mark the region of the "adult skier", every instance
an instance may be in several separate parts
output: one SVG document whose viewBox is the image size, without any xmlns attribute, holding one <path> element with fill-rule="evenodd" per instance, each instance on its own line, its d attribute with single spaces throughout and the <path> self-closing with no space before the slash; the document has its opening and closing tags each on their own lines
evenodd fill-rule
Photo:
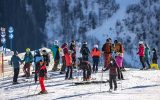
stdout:
<svg viewBox="0 0 160 100">
<path fill-rule="evenodd" d="M 76 42 L 75 41 L 71 41 L 70 49 L 72 54 L 71 53 L 72 57 L 72 62 L 73 66 L 72 64 L 73 68 L 76 68 Z"/>
<path fill-rule="evenodd" d="M 13 83 L 14 84 L 18 84 L 17 80 L 18 78 L 20 67 L 20 61 L 22 64 L 22 61 L 18 55 L 18 52 L 16 51 L 14 51 L 14 54 L 11 58 L 11 66 L 13 66 L 14 70 Z"/>
<path fill-rule="evenodd" d="M 38 71 L 39 71 L 41 66 L 40 63 L 41 60 L 44 61 L 43 56 L 42 57 L 39 50 L 35 50 L 34 60 L 35 66 L 35 78 L 34 76 L 35 80 L 35 83 L 37 83 Z"/>
<path fill-rule="evenodd" d="M 51 49 L 53 55 L 54 61 L 54 65 L 52 69 L 52 71 L 58 71 L 58 67 L 60 60 L 60 49 L 58 45 L 58 40 L 55 40 L 54 43 L 53 47 Z"/>
<path fill-rule="evenodd" d="M 103 45 L 102 49 L 104 56 L 104 67 L 107 67 L 109 65 L 112 51 L 112 46 L 111 39 L 107 39 L 105 44 Z"/>
<path fill-rule="evenodd" d="M 145 43 L 145 57 L 144 57 L 146 64 L 147 62 L 148 68 L 149 70 L 150 68 L 150 49 L 148 45 L 148 44 Z"/>
<path fill-rule="evenodd" d="M 97 44 L 93 46 L 95 47 L 92 49 L 91 54 L 93 61 L 93 70 L 92 68 L 93 72 L 93 73 L 97 73 L 98 71 L 98 66 L 99 60 L 101 53 L 99 49 L 98 50 L 98 45 Z"/>
<path fill-rule="evenodd" d="M 61 55 L 62 60 L 62 64 L 60 74 L 64 74 L 65 72 L 66 65 L 65 54 L 68 53 L 68 44 L 67 43 L 63 43 L 61 47 L 60 53 Z"/>
<path fill-rule="evenodd" d="M 145 70 L 146 68 L 144 60 L 144 52 L 145 48 L 144 50 L 144 45 L 143 41 L 140 41 L 139 44 L 138 50 L 137 54 L 139 55 L 140 61 L 143 67 L 144 68 L 139 69 L 141 70 Z"/>
<path fill-rule="evenodd" d="M 123 55 L 124 51 L 123 53 L 124 49 L 122 43 L 118 42 L 118 40 L 115 40 L 114 43 L 115 45 L 114 50 L 116 54 L 115 59 L 116 62 L 118 66 L 117 70 L 118 72 L 118 78 L 119 80 L 124 79 L 123 76 L 122 69 L 123 59 Z"/>
<path fill-rule="evenodd" d="M 87 42 L 83 42 L 83 44 L 81 48 L 80 52 L 82 55 L 82 60 L 84 61 L 88 61 L 88 59 L 90 52 L 88 47 L 87 46 Z"/>
<path fill-rule="evenodd" d="M 153 52 L 152 63 L 157 64 L 158 56 L 157 57 L 157 52 L 155 48 L 153 48 L 152 51 Z"/>
<path fill-rule="evenodd" d="M 65 58 L 67 71 L 66 74 L 65 79 L 73 79 L 72 72 L 73 72 L 72 63 L 71 51 L 67 51 L 69 52 L 65 53 Z"/>
<path fill-rule="evenodd" d="M 31 66 L 33 61 L 33 57 L 32 53 L 31 53 L 29 48 L 27 48 L 26 51 L 23 61 L 24 62 L 25 62 L 23 69 L 23 70 L 25 74 L 22 76 L 28 78 L 30 77 L 30 66 Z"/>
<path fill-rule="evenodd" d="M 49 53 L 45 50 L 42 50 L 42 55 L 45 63 L 48 68 L 50 61 L 50 57 Z"/>
</svg>

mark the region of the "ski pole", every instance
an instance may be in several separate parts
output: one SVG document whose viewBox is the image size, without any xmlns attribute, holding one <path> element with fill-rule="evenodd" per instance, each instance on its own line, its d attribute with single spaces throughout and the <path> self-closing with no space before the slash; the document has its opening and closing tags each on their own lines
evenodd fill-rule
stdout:
<svg viewBox="0 0 160 100">
<path fill-rule="evenodd" d="M 34 96 L 36 91 L 37 91 L 38 85 L 38 83 L 34 92 Z"/>
<path fill-rule="evenodd" d="M 121 84 L 121 91 L 122 89 L 122 76 L 121 67 L 120 69 L 120 73 L 121 71 L 120 76 L 121 80 L 120 78 Z"/>
<path fill-rule="evenodd" d="M 103 68 L 102 70 L 101 80 L 100 87 L 100 93 L 101 91 L 101 87 L 103 79 Z"/>
<path fill-rule="evenodd" d="M 27 94 L 29 93 L 30 88 L 32 80 L 32 77 L 30 80 L 28 89 Z"/>
</svg>

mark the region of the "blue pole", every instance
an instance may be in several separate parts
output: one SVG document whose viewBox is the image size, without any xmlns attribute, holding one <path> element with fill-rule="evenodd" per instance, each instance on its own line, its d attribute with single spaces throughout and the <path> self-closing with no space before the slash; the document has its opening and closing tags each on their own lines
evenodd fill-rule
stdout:
<svg viewBox="0 0 160 100">
<path fill-rule="evenodd" d="M 10 48 L 12 51 L 12 39 L 10 39 Z"/>
</svg>

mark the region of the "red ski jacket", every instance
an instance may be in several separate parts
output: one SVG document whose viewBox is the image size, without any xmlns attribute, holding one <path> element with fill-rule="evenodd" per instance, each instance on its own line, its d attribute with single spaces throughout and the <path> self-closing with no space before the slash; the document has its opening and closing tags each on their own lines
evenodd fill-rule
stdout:
<svg viewBox="0 0 160 100">
<path fill-rule="evenodd" d="M 66 66 L 72 66 L 72 59 L 70 54 L 68 53 L 65 54 Z"/>
<path fill-rule="evenodd" d="M 144 45 L 142 44 L 141 43 L 138 49 L 138 53 L 136 53 L 140 56 L 144 56 Z"/>
</svg>

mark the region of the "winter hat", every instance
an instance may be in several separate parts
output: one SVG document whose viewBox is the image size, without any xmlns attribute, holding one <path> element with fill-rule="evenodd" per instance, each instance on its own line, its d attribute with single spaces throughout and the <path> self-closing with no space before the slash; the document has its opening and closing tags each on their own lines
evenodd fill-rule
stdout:
<svg viewBox="0 0 160 100">
<path fill-rule="evenodd" d="M 95 43 L 94 48 L 98 48 L 98 45 L 96 44 Z"/>
<path fill-rule="evenodd" d="M 143 44 L 143 41 L 139 41 L 139 44 Z"/>
<path fill-rule="evenodd" d="M 69 44 L 65 43 L 63 44 L 62 44 L 61 48 L 63 48 L 67 47 L 67 45 Z"/>
<path fill-rule="evenodd" d="M 114 43 L 118 43 L 118 40 L 115 40 Z"/>
</svg>

